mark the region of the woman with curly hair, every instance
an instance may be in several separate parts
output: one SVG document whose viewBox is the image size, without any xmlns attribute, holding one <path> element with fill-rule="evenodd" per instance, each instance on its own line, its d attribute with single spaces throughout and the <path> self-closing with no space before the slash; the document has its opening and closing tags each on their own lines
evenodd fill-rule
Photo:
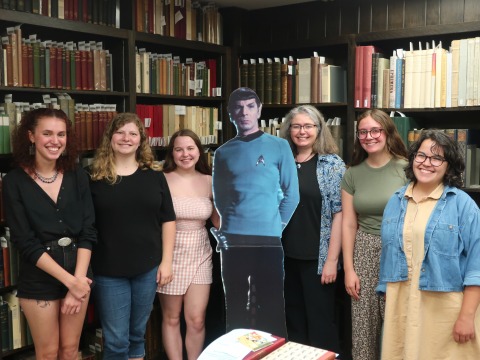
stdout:
<svg viewBox="0 0 480 360">
<path fill-rule="evenodd" d="M 480 359 L 480 314 L 478 310 L 480 299 L 480 211 L 474 200 L 459 188 L 462 184 L 462 175 L 465 168 L 463 157 L 458 144 L 440 130 L 424 130 L 417 141 L 411 146 L 406 174 L 410 182 L 391 197 L 385 209 L 382 225 L 382 248 L 379 285 L 376 290 L 381 294 L 386 294 L 386 304 L 382 356 L 382 360 L 405 359 L 417 360 L 424 359 Z"/>
<path fill-rule="evenodd" d="M 90 184 L 95 211 L 99 239 L 92 258 L 92 264 L 96 286 L 94 295 L 104 334 L 104 359 L 124 360 L 131 359 L 142 359 L 145 355 L 145 344 L 144 337 L 157 287 L 169 283 L 172 279 L 172 263 L 175 234 L 175 214 L 169 189 L 164 175 L 154 166 L 154 157 L 147 138 L 143 124 L 135 113 L 122 113 L 115 116 L 107 127 L 90 169 L 91 177 Z"/>
<path fill-rule="evenodd" d="M 17 289 L 17 295 L 31 330 L 37 359 L 77 359 L 80 338 L 90 294 L 91 276 L 88 272 L 92 247 L 97 239 L 94 223 L 94 212 L 87 174 L 76 163 L 77 156 L 76 145 L 71 123 L 64 112 L 60 110 L 42 108 L 25 113 L 13 137 L 13 156 L 17 166 L 3 178 L 3 199 L 6 221 L 11 230 L 11 241 L 20 252 L 20 270 Z"/>
<path fill-rule="evenodd" d="M 384 299 L 375 293 L 379 270 L 381 246 L 380 229 L 383 211 L 388 200 L 395 191 L 407 183 L 404 171 L 406 164 L 407 150 L 391 118 L 383 110 L 371 109 L 361 114 L 357 121 L 357 129 L 352 162 L 346 172 L 342 182 L 342 246 L 344 265 L 346 290 L 352 299 L 352 360 L 378 360 L 380 355 L 380 341 L 384 310 Z"/>
</svg>

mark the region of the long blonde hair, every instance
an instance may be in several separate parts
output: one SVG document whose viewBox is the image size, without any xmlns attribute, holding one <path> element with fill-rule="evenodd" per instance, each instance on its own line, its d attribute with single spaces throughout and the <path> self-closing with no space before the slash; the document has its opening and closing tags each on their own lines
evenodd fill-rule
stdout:
<svg viewBox="0 0 480 360">
<path fill-rule="evenodd" d="M 136 153 L 136 159 L 139 164 L 139 168 L 144 169 L 151 168 L 157 170 L 154 163 L 155 159 L 151 148 L 149 144 L 143 123 L 137 115 L 133 113 L 118 113 L 107 126 L 102 138 L 100 145 L 95 154 L 91 168 L 91 176 L 92 180 L 105 180 L 110 184 L 115 184 L 118 179 L 115 164 L 115 156 L 111 144 L 111 140 L 114 133 L 120 128 L 129 123 L 135 124 L 139 130 L 140 138 L 140 143 Z"/>
</svg>

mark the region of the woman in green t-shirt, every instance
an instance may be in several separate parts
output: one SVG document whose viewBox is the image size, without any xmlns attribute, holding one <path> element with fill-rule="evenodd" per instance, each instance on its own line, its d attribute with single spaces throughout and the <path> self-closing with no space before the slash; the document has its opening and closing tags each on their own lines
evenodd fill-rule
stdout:
<svg viewBox="0 0 480 360">
<path fill-rule="evenodd" d="M 383 110 L 371 109 L 361 114 L 357 121 L 357 130 L 352 162 L 342 181 L 342 245 L 345 275 L 345 286 L 347 292 L 352 298 L 352 360 L 378 360 L 380 356 L 380 338 L 384 309 L 384 299 L 375 294 L 375 288 L 378 281 L 381 249 L 380 229 L 382 216 L 386 204 L 393 192 L 407 183 L 404 170 L 407 164 L 407 150 L 391 118 Z"/>
</svg>

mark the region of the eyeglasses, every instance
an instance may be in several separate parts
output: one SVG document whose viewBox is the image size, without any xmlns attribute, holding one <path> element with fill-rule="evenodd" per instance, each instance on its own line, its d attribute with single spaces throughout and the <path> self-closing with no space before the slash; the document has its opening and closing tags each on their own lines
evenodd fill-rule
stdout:
<svg viewBox="0 0 480 360">
<path fill-rule="evenodd" d="M 295 131 L 299 131 L 302 129 L 304 129 L 306 131 L 310 131 L 317 127 L 317 125 L 313 124 L 309 124 L 301 125 L 297 124 L 293 124 L 291 125 L 290 126 L 291 130 Z"/>
<path fill-rule="evenodd" d="M 369 133 L 372 139 L 373 138 L 375 139 L 381 136 L 382 131 L 384 131 L 384 129 L 380 128 L 373 128 L 370 130 L 358 130 L 356 134 L 359 139 L 364 139 L 366 138 Z"/>
<path fill-rule="evenodd" d="M 438 167 L 442 165 L 446 160 L 446 159 L 438 155 L 428 156 L 422 152 L 419 152 L 415 153 L 414 158 L 415 162 L 422 164 L 428 159 L 430 160 L 430 164 L 435 167 Z"/>
</svg>

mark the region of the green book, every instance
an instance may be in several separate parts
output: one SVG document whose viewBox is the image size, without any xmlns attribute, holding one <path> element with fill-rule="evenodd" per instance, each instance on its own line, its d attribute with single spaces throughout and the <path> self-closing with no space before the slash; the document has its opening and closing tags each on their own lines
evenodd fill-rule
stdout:
<svg viewBox="0 0 480 360">
<path fill-rule="evenodd" d="M 39 89 L 40 85 L 40 79 L 41 75 L 40 70 L 40 46 L 39 42 L 34 42 L 32 46 L 33 50 L 33 81 L 34 79 L 33 86 Z"/>
</svg>

